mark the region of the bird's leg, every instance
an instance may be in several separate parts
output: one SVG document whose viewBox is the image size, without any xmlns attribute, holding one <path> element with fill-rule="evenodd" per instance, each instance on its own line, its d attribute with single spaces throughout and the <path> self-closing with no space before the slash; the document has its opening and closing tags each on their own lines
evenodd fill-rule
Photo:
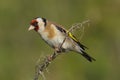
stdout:
<svg viewBox="0 0 120 80">
<path fill-rule="evenodd" d="M 55 47 L 55 50 L 53 54 L 49 57 L 48 58 L 49 61 L 54 60 L 59 54 L 60 53 L 64 50 L 62 50 L 62 45 L 63 45 L 67 37 L 68 36 L 66 36 L 62 43 L 62 44 L 59 45 L 59 47 Z"/>
<path fill-rule="evenodd" d="M 45 76 L 44 76 L 43 72 L 49 65 L 59 54 L 58 55 L 57 51 L 53 51 L 55 52 L 51 55 L 46 57 L 42 62 L 42 63 L 36 65 L 35 71 L 36 71 L 35 75 L 34 80 L 38 80 L 39 75 L 41 75 L 43 78 L 45 80 Z"/>
<path fill-rule="evenodd" d="M 60 48 L 60 44 L 58 47 L 55 47 L 54 52 L 57 53 L 61 53 L 62 52 L 62 48 Z"/>
<path fill-rule="evenodd" d="M 47 60 L 50 62 L 54 60 L 59 54 L 58 51 L 55 50 L 53 54 L 49 56 L 47 56 Z"/>
</svg>

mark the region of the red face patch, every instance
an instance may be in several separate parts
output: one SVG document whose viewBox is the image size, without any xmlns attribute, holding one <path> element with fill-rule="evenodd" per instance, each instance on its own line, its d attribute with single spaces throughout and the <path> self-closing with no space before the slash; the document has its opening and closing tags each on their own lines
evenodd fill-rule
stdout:
<svg viewBox="0 0 120 80">
<path fill-rule="evenodd" d="M 38 26 L 33 29 L 36 31 L 38 31 L 39 27 Z"/>
<path fill-rule="evenodd" d="M 34 26 L 35 26 L 39 23 L 35 20 L 36 19 L 32 20 L 30 24 Z"/>
<path fill-rule="evenodd" d="M 39 27 L 38 28 L 38 23 L 35 19 L 33 20 L 32 20 L 30 24 L 35 27 L 34 30 L 37 31 L 38 31 Z"/>
</svg>

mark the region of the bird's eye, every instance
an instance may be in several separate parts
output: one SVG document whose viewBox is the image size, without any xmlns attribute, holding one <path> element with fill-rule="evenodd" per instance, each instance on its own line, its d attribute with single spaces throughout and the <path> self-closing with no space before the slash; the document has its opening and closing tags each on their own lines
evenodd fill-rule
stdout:
<svg viewBox="0 0 120 80">
<path fill-rule="evenodd" d="M 32 20 L 30 24 L 36 27 L 38 26 L 38 22 L 36 20 Z"/>
</svg>

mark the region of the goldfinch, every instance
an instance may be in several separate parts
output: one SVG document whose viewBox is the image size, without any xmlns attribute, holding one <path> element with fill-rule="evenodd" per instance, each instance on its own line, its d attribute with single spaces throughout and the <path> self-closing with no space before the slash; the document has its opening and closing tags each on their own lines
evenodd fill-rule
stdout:
<svg viewBox="0 0 120 80">
<path fill-rule="evenodd" d="M 89 61 L 91 62 L 96 60 L 95 59 L 88 55 L 85 51 L 86 47 L 78 41 L 76 37 L 66 30 L 61 26 L 47 20 L 48 19 L 38 17 L 34 19 L 30 22 L 30 26 L 28 30 L 30 31 L 31 30 L 35 30 L 47 44 L 59 53 L 65 52 L 68 51 L 72 51 L 76 52 L 80 54 L 84 57 Z M 68 36 L 65 35 L 68 34 Z M 62 46 L 60 45 L 62 44 Z M 61 49 L 60 47 L 61 46 Z"/>
</svg>

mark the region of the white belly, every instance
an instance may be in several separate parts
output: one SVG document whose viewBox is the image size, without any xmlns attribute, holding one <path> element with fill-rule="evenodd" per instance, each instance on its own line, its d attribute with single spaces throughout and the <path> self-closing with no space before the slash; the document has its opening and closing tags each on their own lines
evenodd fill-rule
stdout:
<svg viewBox="0 0 120 80">
<path fill-rule="evenodd" d="M 52 47 L 59 47 L 60 43 L 61 45 L 62 43 L 65 38 L 65 36 L 61 35 L 56 35 L 55 37 L 51 38 L 50 38 L 46 35 L 49 33 L 44 33 L 40 34 L 42 38 L 46 43 Z"/>
<path fill-rule="evenodd" d="M 69 38 L 66 39 L 64 43 L 63 44 L 64 38 L 65 40 L 65 35 L 63 34 L 60 33 L 62 32 L 59 32 L 56 34 L 57 35 L 52 38 L 49 38 L 48 35 L 47 31 L 45 34 L 45 32 L 40 34 L 43 40 L 49 45 L 54 48 L 59 48 L 63 42 L 62 49 L 63 47 L 63 49 L 72 50 L 74 46 L 74 45 L 73 41 Z"/>
</svg>

